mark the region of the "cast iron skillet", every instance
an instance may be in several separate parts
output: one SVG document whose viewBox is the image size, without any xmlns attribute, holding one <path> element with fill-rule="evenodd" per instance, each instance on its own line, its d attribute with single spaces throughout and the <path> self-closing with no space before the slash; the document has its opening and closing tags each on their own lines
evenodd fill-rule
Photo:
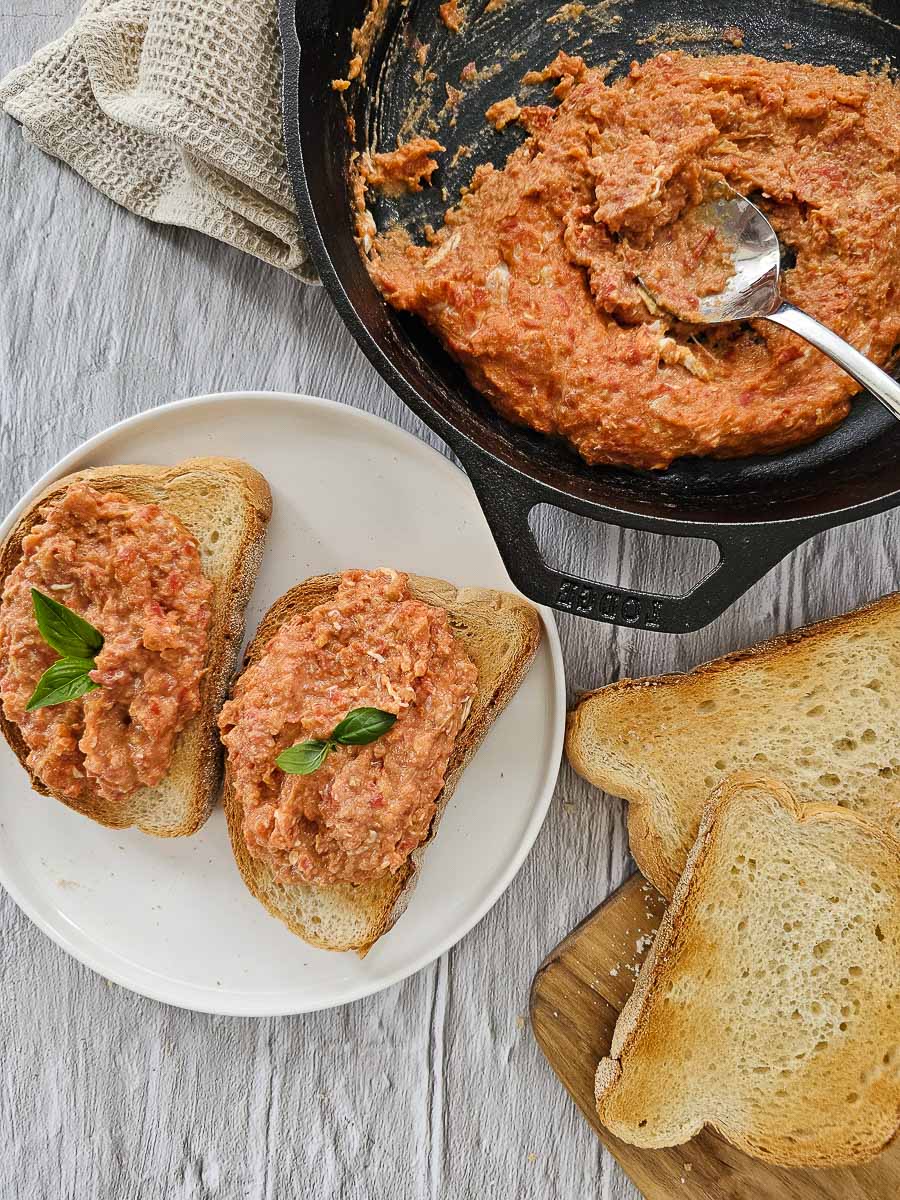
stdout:
<svg viewBox="0 0 900 1200">
<path fill-rule="evenodd" d="M 371 283 L 353 239 L 347 165 L 354 146 L 346 117 L 353 115 L 359 144 L 392 149 L 417 105 L 459 83 L 460 72 L 470 60 L 480 69 L 500 62 L 501 70 L 466 88 L 456 110 L 444 110 L 436 135 L 448 149 L 436 186 L 410 201 L 379 201 L 378 225 L 397 215 L 409 226 L 438 221 L 445 206 L 441 184 L 453 200 L 479 161 L 503 162 L 519 134 L 497 135 L 482 119 L 487 105 L 517 91 L 524 70 L 544 66 L 561 47 L 594 63 L 650 57 L 675 37 L 682 48 L 700 53 L 735 51 L 722 36 L 730 25 L 744 31 L 744 51 L 856 71 L 888 58 L 900 64 L 900 2 L 873 0 L 871 12 L 800 0 L 763 4 L 740 0 L 638 0 L 593 4 L 578 23 L 548 22 L 563 0 L 510 0 L 494 14 L 484 14 L 485 0 L 466 0 L 472 18 L 460 34 L 450 33 L 438 18 L 438 0 L 392 4 L 368 65 L 368 86 L 335 91 L 330 81 L 347 75 L 351 30 L 361 24 L 369 0 L 280 0 L 280 24 L 285 53 L 284 104 L 287 155 L 304 230 L 320 276 L 344 320 L 370 360 L 396 392 L 456 452 L 469 474 L 511 576 L 524 593 L 539 602 L 601 621 L 673 632 L 694 630 L 711 621 L 792 549 L 817 532 L 900 504 L 900 427 L 871 396 L 861 395 L 845 423 L 813 445 L 773 457 L 726 461 L 682 460 L 660 474 L 588 466 L 564 445 L 499 419 L 420 323 L 391 310 Z M 614 525 L 713 540 L 721 552 L 717 566 L 686 596 L 658 595 L 597 584 L 553 569 L 543 560 L 529 525 L 529 511 L 543 502 Z M 427 64 L 435 80 L 415 80 L 414 39 L 430 45 Z M 473 153 L 450 166 L 454 147 L 470 145 Z"/>
</svg>

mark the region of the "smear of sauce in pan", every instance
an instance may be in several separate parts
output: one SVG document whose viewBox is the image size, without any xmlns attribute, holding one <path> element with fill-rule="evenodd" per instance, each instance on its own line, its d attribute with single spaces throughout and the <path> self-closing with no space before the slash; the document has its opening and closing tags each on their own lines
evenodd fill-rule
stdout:
<svg viewBox="0 0 900 1200">
<path fill-rule="evenodd" d="M 707 22 L 662 22 L 655 25 L 650 33 L 636 39 L 637 44 L 662 47 L 673 46 L 683 46 L 686 42 L 696 46 L 706 43 L 725 42 L 737 48 L 742 48 L 744 41 L 744 31 L 738 26 L 717 27 Z"/>
<path fill-rule="evenodd" d="M 864 2 L 864 0 L 815 0 L 815 3 L 823 7 L 861 13 L 892 24 L 879 14 L 871 5 Z"/>
<path fill-rule="evenodd" d="M 373 277 L 391 304 L 419 314 L 461 363 L 474 384 L 507 418 L 568 439 L 587 461 L 660 469 L 682 455 L 734 456 L 781 449 L 816 438 L 843 418 L 856 385 L 794 335 L 760 323 L 705 330 L 667 316 L 666 298 L 682 312 L 698 296 L 720 290 L 729 271 L 728 252 L 690 214 L 721 177 L 762 202 L 796 260 L 784 290 L 882 363 L 900 337 L 900 310 L 895 281 L 900 271 L 900 238 L 891 215 L 900 203 L 900 164 L 894 131 L 900 120 L 900 92 L 893 81 L 741 56 L 700 58 L 663 53 L 610 85 L 607 71 L 562 54 L 550 69 L 521 77 L 526 91 L 551 77 L 559 107 L 522 103 L 524 92 L 492 104 L 486 116 L 496 129 L 522 125 L 529 136 L 500 171 L 483 162 L 438 231 L 425 225 L 426 245 L 416 244 L 402 227 L 379 234 L 365 203 L 366 184 L 413 191 L 432 175 L 418 169 L 441 150 L 420 132 L 406 150 L 364 156 L 356 172 L 357 231 Z M 744 32 L 734 25 L 718 31 L 658 24 L 638 40 L 665 48 L 684 35 L 741 47 Z M 440 112 L 448 125 L 479 66 L 465 66 Z M 549 15 L 575 23 L 585 16 L 571 3 Z M 457 144 L 450 165 L 468 156 L 471 147 Z M 605 4 L 604 19 L 621 17 Z"/>
<path fill-rule="evenodd" d="M 395 151 L 363 155 L 359 167 L 368 186 L 378 188 L 388 195 L 418 191 L 431 182 L 431 177 L 439 165 L 433 154 L 444 152 L 446 148 L 434 139 L 416 137 L 400 145 Z"/>
<path fill-rule="evenodd" d="M 466 12 L 465 7 L 460 5 L 458 0 L 448 0 L 440 5 L 439 11 L 442 22 L 451 32 L 458 33 L 462 28 L 466 19 Z"/>
</svg>

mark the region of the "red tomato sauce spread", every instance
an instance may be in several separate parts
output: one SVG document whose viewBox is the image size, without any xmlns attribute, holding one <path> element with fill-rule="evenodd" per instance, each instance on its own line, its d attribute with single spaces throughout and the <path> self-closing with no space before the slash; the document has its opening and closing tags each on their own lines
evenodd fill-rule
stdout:
<svg viewBox="0 0 900 1200">
<path fill-rule="evenodd" d="M 729 457 L 781 450 L 815 439 L 842 420 L 859 385 L 796 335 L 762 320 L 707 328 L 669 315 L 662 301 L 668 295 L 683 318 L 698 296 L 718 292 L 730 274 L 727 249 L 691 214 L 723 180 L 761 205 L 789 253 L 782 292 L 882 365 L 900 340 L 900 137 L 900 85 L 885 77 L 844 76 L 835 69 L 769 61 L 749 56 L 693 57 L 673 51 L 632 66 L 626 76 L 607 86 L 604 73 L 566 55 L 525 82 L 558 77 L 559 106 L 509 107 L 531 135 L 500 170 L 484 164 L 427 245 L 417 245 L 402 228 L 361 239 L 371 275 L 391 305 L 420 315 L 464 367 L 472 383 L 508 419 L 568 440 L 588 462 L 661 469 L 684 454 Z"/>
<path fill-rule="evenodd" d="M 286 621 L 238 682 L 219 722 L 237 795 L 243 807 L 243 831 L 250 854 L 269 864 L 282 882 L 363 883 L 397 870 L 428 834 L 454 744 L 476 690 L 477 670 L 451 631 L 446 611 L 412 598 L 407 576 L 392 569 L 345 571 L 334 599 Z M 313 774 L 302 776 L 283 773 L 274 760 L 286 748 L 309 739 L 325 740 L 350 710 L 371 706 L 398 716 L 390 732 L 366 746 L 337 746 Z"/>
<path fill-rule="evenodd" d="M 169 769 L 177 736 L 200 708 L 200 682 L 205 670 L 212 586 L 202 573 L 197 542 L 177 519 L 154 504 L 139 504 L 118 493 L 101 493 L 85 483 L 75 483 L 47 508 L 44 518 L 22 541 L 22 557 L 7 578 L 0 603 L 0 698 L 6 718 L 18 726 L 29 750 L 28 765 L 47 787 L 71 800 L 94 794 L 113 802 L 124 800 L 142 787 L 158 785 Z M 59 656 L 41 637 L 33 612 L 32 587 L 64 604 L 98 629 L 105 639 L 90 677 L 100 687 L 81 698 L 29 712 L 24 710 L 41 676 Z"/>
</svg>

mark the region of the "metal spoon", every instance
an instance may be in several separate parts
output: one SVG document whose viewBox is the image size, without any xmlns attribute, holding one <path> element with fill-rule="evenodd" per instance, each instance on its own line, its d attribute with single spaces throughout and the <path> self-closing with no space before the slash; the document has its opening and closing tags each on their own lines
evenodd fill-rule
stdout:
<svg viewBox="0 0 900 1200">
<path fill-rule="evenodd" d="M 792 330 L 827 355 L 900 419 L 900 384 L 843 339 L 811 316 L 783 299 L 779 292 L 780 248 L 776 232 L 764 214 L 746 198 L 729 188 L 722 198 L 709 201 L 697 211 L 701 219 L 708 213 L 708 221 L 719 229 L 726 244 L 733 247 L 734 273 L 721 293 L 699 298 L 699 310 L 694 308 L 686 319 L 694 323 L 717 323 L 761 317 Z"/>
</svg>

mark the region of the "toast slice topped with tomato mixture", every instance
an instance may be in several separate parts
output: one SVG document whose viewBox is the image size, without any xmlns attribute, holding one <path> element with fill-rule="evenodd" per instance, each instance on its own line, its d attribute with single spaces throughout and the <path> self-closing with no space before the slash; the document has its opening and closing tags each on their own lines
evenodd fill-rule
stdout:
<svg viewBox="0 0 900 1200">
<path fill-rule="evenodd" d="M 644 875 L 666 896 L 671 896 L 695 836 L 706 799 L 723 778 L 738 770 L 764 771 L 783 780 L 808 802 L 839 802 L 900 837 L 900 695 L 895 683 L 900 662 L 900 593 L 895 593 L 853 612 L 794 631 L 705 664 L 683 674 L 622 680 L 585 695 L 569 718 L 565 751 L 575 770 L 605 792 L 628 799 L 629 847 Z"/>
<path fill-rule="evenodd" d="M 900 1130 L 900 842 L 879 826 L 836 804 L 802 803 L 782 782 L 745 772 L 728 778 L 711 796 L 689 857 L 632 994 L 619 1016 L 608 1056 L 597 1066 L 595 1090 L 599 1118 L 614 1135 L 642 1148 L 681 1145 L 708 1126 L 749 1155 L 783 1166 L 830 1167 L 865 1162 L 890 1144 Z"/>
<path fill-rule="evenodd" d="M 92 468 L 57 479 L 25 509 L 0 548 L 0 592 L 25 554 L 22 541 L 45 523 L 49 513 L 73 488 L 85 485 L 103 495 L 116 494 L 137 505 L 156 505 L 197 541 L 200 573 L 211 585 L 205 659 L 199 681 L 199 708 L 176 736 L 165 776 L 154 786 L 142 786 L 125 797 L 113 799 L 90 792 L 72 799 L 46 783 L 28 763 L 29 750 L 20 727 L 0 710 L 0 729 L 30 776 L 34 790 L 53 797 L 104 825 L 116 828 L 136 826 L 146 833 L 164 837 L 191 835 L 205 822 L 217 798 L 221 780 L 222 753 L 215 722 L 235 668 L 243 637 L 244 611 L 256 579 L 272 505 L 270 490 L 263 476 L 242 460 L 214 457 L 193 458 L 172 466 L 120 465 Z M 93 748 L 95 757 L 104 758 L 101 742 Z M 196 550 L 184 555 L 196 568 Z M 79 727 L 77 713 L 71 718 L 76 738 Z M 52 597 L 65 598 L 66 590 L 59 590 Z M 175 571 L 172 586 L 179 587 Z M 131 717 L 120 718 L 127 725 Z"/>
<path fill-rule="evenodd" d="M 236 790 L 232 766 L 226 757 L 224 804 L 234 855 L 244 881 L 253 895 L 294 933 L 316 947 L 336 951 L 357 951 L 362 957 L 400 918 L 416 886 L 424 853 L 437 832 L 440 820 L 465 768 L 484 739 L 494 721 L 514 695 L 532 663 L 540 641 L 541 625 L 537 610 L 518 596 L 490 589 L 460 588 L 440 580 L 409 576 L 409 589 L 413 599 L 446 611 L 453 636 L 477 669 L 477 683 L 466 715 L 452 746 L 449 761 L 426 835 L 398 868 L 366 882 L 281 882 L 271 864 L 250 853 L 244 831 L 244 809 Z M 260 661 L 268 645 L 285 623 L 336 598 L 341 577 L 335 574 L 311 578 L 295 586 L 275 603 L 264 618 L 246 653 L 244 671 Z"/>
</svg>

